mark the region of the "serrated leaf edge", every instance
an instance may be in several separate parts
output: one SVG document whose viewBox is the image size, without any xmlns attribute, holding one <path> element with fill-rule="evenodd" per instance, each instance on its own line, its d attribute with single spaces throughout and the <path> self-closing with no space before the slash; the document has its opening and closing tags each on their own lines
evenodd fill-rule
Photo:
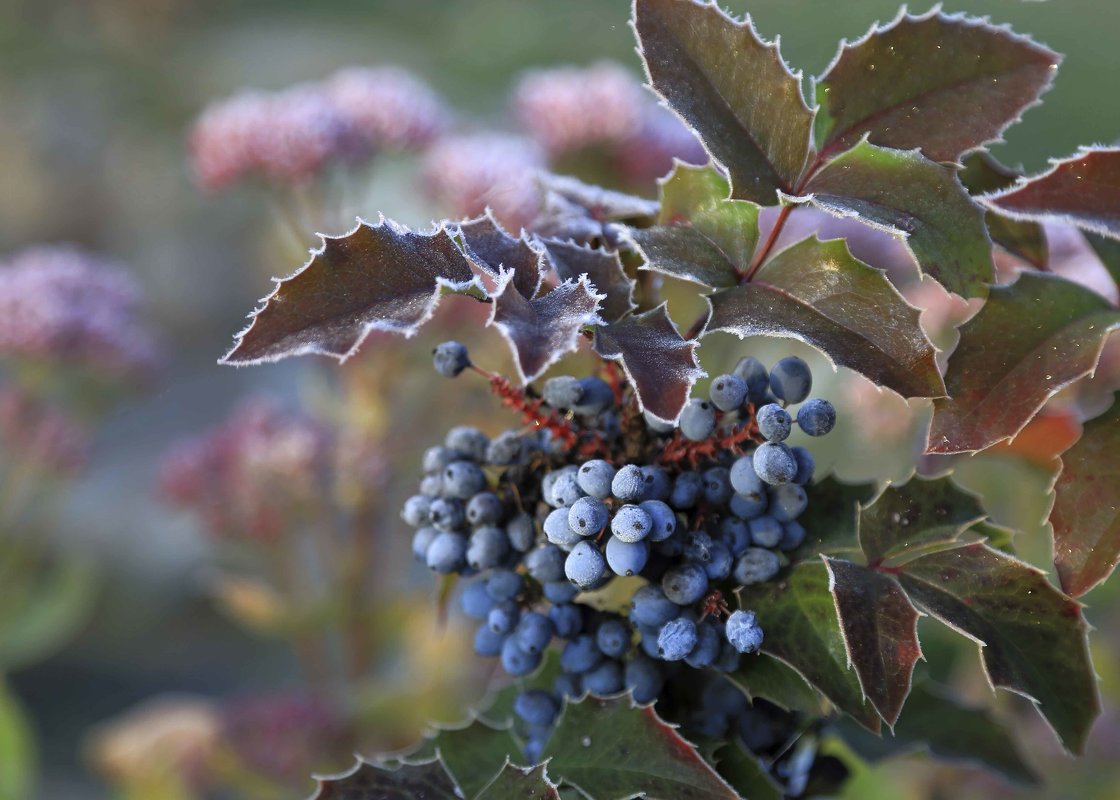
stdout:
<svg viewBox="0 0 1120 800">
<path fill-rule="evenodd" d="M 513 241 L 524 243 L 537 256 L 538 272 L 538 279 L 531 296 L 525 298 L 530 300 L 536 297 L 544 282 L 544 277 L 552 268 L 547 252 L 540 238 L 532 235 L 522 228 L 517 236 L 511 234 L 494 215 L 491 206 L 486 206 L 482 215 L 470 218 L 466 218 L 454 223 L 445 223 L 445 227 L 460 239 L 460 249 L 469 262 L 494 278 L 498 277 L 488 266 L 484 265 L 471 254 L 471 249 L 462 233 L 462 225 L 486 220 L 492 223 L 497 230 Z"/>
</svg>

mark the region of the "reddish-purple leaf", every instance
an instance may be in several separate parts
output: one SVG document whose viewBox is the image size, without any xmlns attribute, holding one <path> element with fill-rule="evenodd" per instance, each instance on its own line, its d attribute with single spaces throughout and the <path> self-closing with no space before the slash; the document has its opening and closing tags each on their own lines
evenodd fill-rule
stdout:
<svg viewBox="0 0 1120 800">
<path fill-rule="evenodd" d="M 1096 676 L 1091 665 L 1087 639 L 1088 627 L 1081 614 L 1081 605 L 1054 588 L 1040 570 L 979 543 L 926 555 L 905 564 L 897 578 L 916 606 L 978 642 L 985 670 L 993 687 L 1009 689 L 1033 700 L 1067 750 L 1082 752 L 1090 726 L 1100 710 Z"/>
<path fill-rule="evenodd" d="M 946 15 L 937 8 L 923 16 L 912 16 L 903 11 L 890 25 L 873 27 L 866 36 L 853 43 L 843 43 L 837 55 L 815 87 L 820 109 L 816 127 L 823 153 L 834 153 L 856 144 L 865 133 L 876 144 L 901 150 L 919 148 L 933 161 L 955 161 L 961 153 L 1000 139 L 1000 134 L 1034 104 L 1050 84 L 1062 57 L 1011 30 L 961 15 Z"/>
<path fill-rule="evenodd" d="M 513 284 L 513 271 L 502 271 L 495 292 L 491 295 L 493 306 L 488 324 L 497 327 L 509 344 L 522 382 L 529 383 L 538 377 L 563 356 L 578 349 L 582 328 L 603 322 L 597 314 L 602 295 L 597 294 L 586 278 L 564 282 L 547 293 L 533 300 L 525 299 Z"/>
<path fill-rule="evenodd" d="M 960 329 L 960 342 L 950 361 L 945 380 L 950 398 L 936 400 L 927 448 L 931 454 L 978 451 L 1019 433 L 1053 393 L 1094 370 L 1108 332 L 1120 326 L 1120 314 L 1101 296 L 1077 284 L 1050 274 L 1024 272 L 1013 285 L 994 287 L 981 311 Z"/>
<path fill-rule="evenodd" d="M 923 273 L 933 278 L 950 291 L 965 297 L 983 296 L 992 277 L 991 242 L 984 224 L 984 212 L 965 192 L 953 169 L 928 160 L 919 152 L 887 149 L 861 141 L 852 148 L 832 159 L 813 176 L 795 202 L 809 202 L 834 215 L 852 218 L 899 236 L 913 255 Z"/>
<path fill-rule="evenodd" d="M 931 549 L 950 546 L 959 541 L 962 534 L 986 516 L 977 496 L 960 488 L 948 475 L 933 479 L 915 477 L 900 486 L 889 486 L 870 504 L 859 510 L 859 539 L 861 547 L 869 563 L 876 565 L 884 561 L 908 558 Z"/>
<path fill-rule="evenodd" d="M 488 211 L 484 216 L 458 224 L 467 256 L 481 269 L 497 278 L 503 269 L 514 271 L 513 284 L 525 298 L 532 299 L 539 289 L 547 266 L 543 249 L 528 240 L 524 236 L 515 239 L 502 229 L 498 223 Z"/>
<path fill-rule="evenodd" d="M 426 800 L 462 800 L 454 783 L 438 759 L 419 764 L 403 764 L 394 769 L 387 769 L 365 762 L 359 762 L 350 773 L 336 778 L 320 779 L 318 790 L 311 800 Z"/>
<path fill-rule="evenodd" d="M 1054 162 L 1049 172 L 1021 182 L 1017 186 L 981 200 L 988 206 L 1019 219 L 1040 220 L 1056 218 L 1102 235 L 1120 239 L 1120 148 L 1083 148 L 1076 156 Z"/>
<path fill-rule="evenodd" d="M 641 226 L 650 224 L 658 213 L 658 204 L 649 200 L 583 183 L 572 177 L 546 174 L 540 177 L 543 198 L 541 211 L 530 226 L 532 232 L 540 236 L 595 246 L 603 245 L 619 247 L 622 228 L 618 223 L 624 222 Z"/>
<path fill-rule="evenodd" d="M 1023 259 L 1034 266 L 1045 270 L 1048 265 L 1048 246 L 1044 230 L 1040 223 L 1012 219 L 989 208 L 985 214 L 985 221 L 992 241 L 1011 254 Z M 963 168 L 959 174 L 960 180 L 971 195 L 979 195 L 998 191 L 1013 185 L 1021 174 L 1004 166 L 985 151 L 979 151 L 968 156 L 962 160 Z"/>
<path fill-rule="evenodd" d="M 476 281 L 469 263 L 444 227 L 432 233 L 415 233 L 387 219 L 376 225 L 362 222 L 351 232 L 340 237 L 323 237 L 323 245 L 298 272 L 280 281 L 253 316 L 250 324 L 239 336 L 235 345 L 222 362 L 237 365 L 260 363 L 307 353 L 320 353 L 344 360 L 354 354 L 370 331 L 383 330 L 411 336 L 431 316 L 443 289 L 462 290 Z"/>
<path fill-rule="evenodd" d="M 843 239 L 821 241 L 813 237 L 794 244 L 766 262 L 751 282 L 710 295 L 712 311 L 706 332 L 725 331 L 744 337 L 754 335 L 783 336 L 806 342 L 823 351 L 835 363 L 852 369 L 906 397 L 941 397 L 946 393 L 935 359 L 936 351 L 919 324 L 920 311 L 907 303 L 882 273 L 853 258 Z"/>
<path fill-rule="evenodd" d="M 675 423 L 689 396 L 693 385 L 703 374 L 695 355 L 696 342 L 683 339 L 668 314 L 666 303 L 642 314 L 630 316 L 608 326 L 597 327 L 593 349 L 604 358 L 619 362 L 636 393 L 641 408 L 661 420 Z"/>
<path fill-rule="evenodd" d="M 612 323 L 636 307 L 632 299 L 633 281 L 625 275 L 618 252 L 553 240 L 545 240 L 543 244 L 553 267 L 562 280 L 575 281 L 585 274 L 598 292 L 605 296 L 600 308 L 603 319 Z"/>
<path fill-rule="evenodd" d="M 1062 468 L 1055 486 L 1056 499 L 1049 518 L 1054 532 L 1054 561 L 1063 590 L 1074 596 L 1080 596 L 1107 578 L 1120 560 L 1120 395 L 1117 395 L 1110 410 L 1085 424 L 1081 439 L 1062 455 Z"/>
<path fill-rule="evenodd" d="M 854 668 L 864 693 L 889 726 L 895 725 L 909 692 L 914 665 L 922 655 L 917 635 L 917 620 L 919 615 L 907 598 L 895 578 L 853 563 L 822 556 L 829 572 L 831 590 L 848 654 L 849 663 Z"/>
<path fill-rule="evenodd" d="M 775 44 L 764 42 L 753 29 L 749 19 L 737 23 L 714 4 L 685 0 L 634 0 L 634 23 L 650 84 L 698 134 L 711 156 L 726 167 L 731 179 L 733 197 L 773 206 L 779 191 L 790 192 L 804 167 L 809 150 L 812 113 L 802 98 L 799 75 L 791 74 Z"/>
</svg>

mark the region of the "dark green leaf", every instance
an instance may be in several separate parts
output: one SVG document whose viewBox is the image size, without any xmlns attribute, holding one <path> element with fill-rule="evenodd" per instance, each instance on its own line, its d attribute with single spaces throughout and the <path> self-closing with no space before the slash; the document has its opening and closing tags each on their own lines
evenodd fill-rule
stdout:
<svg viewBox="0 0 1120 800">
<path fill-rule="evenodd" d="M 863 141 L 830 161 L 811 178 L 797 202 L 810 202 L 824 210 L 841 217 L 854 217 L 867 224 L 887 230 L 903 239 L 923 273 L 935 279 L 950 291 L 966 297 L 983 296 L 992 277 L 991 243 L 985 227 L 983 210 L 973 202 L 958 181 L 954 170 L 928 160 L 918 152 L 885 149 Z"/>
<path fill-rule="evenodd" d="M 841 723 L 841 735 L 850 746 L 865 759 L 874 760 L 923 749 L 940 758 L 977 764 L 993 769 L 1013 781 L 1026 784 L 1038 784 L 1038 776 L 1022 757 L 1009 730 L 986 710 L 963 705 L 944 689 L 928 682 L 916 682 L 891 736 L 875 737 L 854 725 Z"/>
<path fill-rule="evenodd" d="M 775 44 L 762 42 L 747 19 L 740 23 L 727 16 L 716 5 L 685 0 L 635 0 L 634 25 L 650 83 L 685 121 L 696 130 L 710 155 L 729 170 L 733 197 L 773 206 L 779 191 L 790 192 L 805 165 L 809 149 L 812 115 L 801 94 L 799 77 L 790 73 Z"/>
<path fill-rule="evenodd" d="M 387 219 L 376 225 L 361 222 L 353 231 L 340 237 L 323 237 L 323 245 L 298 272 L 278 282 L 275 290 L 268 296 L 223 362 L 239 366 L 270 361 L 311 352 L 329 355 L 344 361 L 355 353 L 369 332 L 381 329 L 410 336 L 431 316 L 443 289 L 463 290 L 476 280 L 467 260 L 444 227 L 430 234 L 413 232 Z"/>
<path fill-rule="evenodd" d="M 600 313 L 605 321 L 612 323 L 636 307 L 632 300 L 633 281 L 626 276 L 617 252 L 593 248 L 569 242 L 545 240 L 544 244 L 551 262 L 561 280 L 576 282 L 585 273 L 597 292 L 605 296 L 601 304 Z"/>
<path fill-rule="evenodd" d="M 665 421 L 675 422 L 688 399 L 693 385 L 703 373 L 695 356 L 696 342 L 684 340 L 668 315 L 666 304 L 647 312 L 627 317 L 611 325 L 597 327 L 593 345 L 596 352 L 604 358 L 619 362 L 635 391 L 642 409 Z"/>
<path fill-rule="evenodd" d="M 440 728 L 431 732 L 417 750 L 409 755 L 409 760 L 425 760 L 432 757 L 438 757 L 447 771 L 467 797 L 473 797 L 489 784 L 499 773 L 507 759 L 519 760 L 522 750 L 509 729 L 496 727 L 480 720 L 475 720 L 463 726 Z"/>
<path fill-rule="evenodd" d="M 365 762 L 359 762 L 353 770 L 343 777 L 320 780 L 318 790 L 311 800 L 462 800 L 448 774 L 437 759 L 419 764 L 405 764 L 393 769 L 387 769 Z"/>
<path fill-rule="evenodd" d="M 547 265 L 542 248 L 535 246 L 523 237 L 514 238 L 504 231 L 488 210 L 485 215 L 477 219 L 460 223 L 458 227 L 462 237 L 466 254 L 479 268 L 489 272 L 496 280 L 504 269 L 514 271 L 513 284 L 521 295 L 528 299 L 534 298 L 540 287 Z"/>
<path fill-rule="evenodd" d="M 856 145 L 865 133 L 874 144 L 904 150 L 918 148 L 932 161 L 955 161 L 964 152 L 1000 139 L 1000 135 L 1049 87 L 1061 56 L 1027 39 L 978 19 L 942 14 L 937 8 L 922 16 L 911 16 L 904 11 L 889 25 L 875 28 L 857 42 L 843 44 L 835 59 L 817 85 L 816 97 L 822 108 L 817 128 L 825 154 Z"/>
<path fill-rule="evenodd" d="M 1086 239 L 1116 284 L 1120 287 L 1120 241 L 1108 238 L 1091 233 L 1085 233 Z"/>
<path fill-rule="evenodd" d="M 651 707 L 635 707 L 628 696 L 612 699 L 588 698 L 576 703 L 568 703 L 543 755 L 548 761 L 548 773 L 555 779 L 578 788 L 588 797 L 597 800 L 621 800 L 642 795 L 679 800 L 699 800 L 704 799 L 737 800 L 738 796 L 677 732 L 674 727 L 661 720 Z"/>
<path fill-rule="evenodd" d="M 801 674 L 784 662 L 764 654 L 742 658 L 739 670 L 727 677 L 752 700 L 759 698 L 772 703 L 788 711 L 803 713 L 818 717 L 822 712 L 821 698 Z"/>
<path fill-rule="evenodd" d="M 522 769 L 507 762 L 500 772 L 488 786 L 477 796 L 477 800 L 560 800 L 560 795 L 555 785 L 547 777 L 544 764 L 532 769 Z"/>
<path fill-rule="evenodd" d="M 855 670 L 865 694 L 888 725 L 894 726 L 909 692 L 914 665 L 922 655 L 917 636 L 917 613 L 893 577 L 847 561 L 824 558 L 830 577 L 830 585 L 848 652 L 849 662 Z"/>
<path fill-rule="evenodd" d="M 1120 326 L 1120 314 L 1101 296 L 1077 284 L 1050 274 L 1023 272 L 1013 285 L 995 288 L 979 313 L 960 329 L 960 341 L 948 364 L 946 383 L 950 398 L 935 400 L 927 453 L 975 452 L 1017 434 L 1053 394 L 1094 369 L 1108 332 Z"/>
<path fill-rule="evenodd" d="M 759 760 L 737 741 L 730 741 L 717 752 L 717 768 L 722 777 L 743 797 L 749 800 L 781 800 L 783 796 L 781 789 L 777 786 Z"/>
<path fill-rule="evenodd" d="M 1015 220 L 988 209 L 985 214 L 985 221 L 992 240 L 1010 253 L 1041 269 L 1046 269 L 1048 265 L 1048 245 L 1043 227 L 1037 222 Z M 1014 184 L 1020 173 L 1005 167 L 984 150 L 968 155 L 962 162 L 964 168 L 959 174 L 960 180 L 970 194 L 976 195 L 994 192 Z"/>
<path fill-rule="evenodd" d="M 791 560 L 817 562 L 819 554 L 850 556 L 860 553 L 857 522 L 860 504 L 869 503 L 876 495 L 876 486 L 872 484 L 845 484 L 829 475 L 813 485 L 811 490 L 812 502 L 798 519 L 807 532 L 805 543 L 791 554 Z"/>
<path fill-rule="evenodd" d="M 988 520 L 984 520 L 975 524 L 967 532 L 982 538 L 992 548 L 1009 554 L 1014 555 L 1013 541 L 1016 531 L 1010 528 L 994 524 Z"/>
<path fill-rule="evenodd" d="M 859 539 L 863 552 L 870 563 L 876 565 L 886 560 L 904 558 L 911 553 L 957 541 L 964 531 L 986 516 L 977 496 L 959 488 L 948 475 L 934 479 L 915 477 L 900 486 L 888 486 L 874 502 L 859 511 Z"/>
<path fill-rule="evenodd" d="M 984 667 L 993 686 L 1011 690 L 1033 699 L 1065 747 L 1075 753 L 1083 750 L 1090 726 L 1100 709 L 1096 677 L 1089 658 L 1086 626 L 1079 604 L 1054 588 L 1041 571 L 980 543 L 922 556 L 903 566 L 898 579 L 911 599 L 922 610 L 979 642 Z"/>
<path fill-rule="evenodd" d="M 794 566 L 782 579 L 742 588 L 739 592 L 742 608 L 754 611 L 765 634 L 762 651 L 784 661 L 805 677 L 809 684 L 824 694 L 835 706 L 875 732 L 879 730 L 880 718 L 871 705 L 866 702 L 856 674 L 849 669 L 848 658 L 829 584 L 829 576 L 823 564 L 806 562 Z"/>
<path fill-rule="evenodd" d="M 1025 181 L 1008 190 L 984 199 L 985 204 L 1017 218 L 1040 220 L 1055 218 L 1105 236 L 1120 238 L 1120 148 L 1083 148 L 1077 155 L 1068 159 L 1055 161 L 1048 172 Z"/>
<path fill-rule="evenodd" d="M 821 241 L 813 237 L 790 246 L 764 264 L 751 282 L 712 295 L 709 300 L 713 308 L 706 332 L 725 331 L 744 337 L 754 335 L 782 336 L 801 340 L 822 350 L 835 363 L 850 368 L 906 397 L 942 397 L 946 391 L 935 360 L 936 351 L 919 324 L 920 311 L 909 304 L 893 287 L 883 274 L 852 257 L 843 239 Z"/>
<path fill-rule="evenodd" d="M 584 275 L 576 282 L 566 281 L 540 297 L 528 301 L 512 284 L 513 272 L 507 271 L 502 273 L 492 299 L 492 312 L 488 324 L 497 327 L 509 344 L 522 382 L 529 383 L 538 377 L 563 356 L 578 349 L 583 328 L 601 321 L 597 312 L 602 295 L 597 294 Z"/>
<path fill-rule="evenodd" d="M 1117 395 L 1110 410 L 1085 424 L 1081 439 L 1062 455 L 1062 468 L 1055 485 L 1056 496 L 1050 519 L 1054 534 L 1054 562 L 1063 589 L 1074 596 L 1080 596 L 1107 578 L 1120 560 L 1120 429 L 1120 395 Z"/>
</svg>

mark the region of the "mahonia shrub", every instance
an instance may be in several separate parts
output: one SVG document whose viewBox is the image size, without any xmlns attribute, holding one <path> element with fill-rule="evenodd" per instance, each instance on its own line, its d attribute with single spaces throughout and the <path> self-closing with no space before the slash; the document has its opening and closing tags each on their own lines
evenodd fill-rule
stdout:
<svg viewBox="0 0 1120 800">
<path fill-rule="evenodd" d="M 453 340 L 432 354 L 438 373 L 488 381 L 497 400 L 524 423 L 492 439 L 472 427 L 454 426 L 425 455 L 417 492 L 401 511 L 413 534 L 413 551 L 478 623 L 474 649 L 498 660 L 513 682 L 463 727 L 436 730 L 416 751 L 360 764 L 345 776 L 322 780 L 317 797 L 775 797 L 829 793 L 843 783 L 844 767 L 822 744 L 834 732 L 852 744 L 882 735 L 881 751 L 925 745 L 937 755 L 980 761 L 1014 781 L 1037 780 L 997 719 L 912 676 L 921 657 L 916 620 L 926 614 L 976 643 L 990 686 L 1029 697 L 1066 751 L 1081 753 L 1100 704 L 1079 597 L 1108 577 L 1120 559 L 1116 523 L 1120 489 L 1120 404 L 1085 422 L 1082 436 L 1063 455 L 1051 518 L 1058 585 L 1011 553 L 1011 532 L 992 523 L 980 500 L 943 472 L 889 485 L 850 485 L 814 472 L 812 448 L 785 445 L 794 425 L 810 437 L 829 433 L 837 415 L 828 397 L 812 397 L 812 375 L 800 358 L 727 364 L 701 396 L 697 350 L 715 333 L 797 339 L 891 393 L 933 404 L 925 456 L 980 452 L 1016 437 L 1059 390 L 1092 373 L 1120 313 L 1110 299 L 1050 271 L 1043 222 L 1081 228 L 1114 280 L 1120 277 L 1120 148 L 1088 147 L 1029 178 L 996 162 L 985 149 L 1050 87 L 1061 58 L 1044 46 L 983 20 L 940 12 L 900 16 L 841 47 L 825 73 L 807 84 L 751 25 L 699 0 L 634 0 L 631 21 L 649 84 L 666 108 L 653 110 L 611 65 L 527 75 L 515 91 L 514 109 L 536 141 L 445 137 L 427 153 L 427 180 L 466 206 L 491 197 L 507 205 L 419 232 L 383 218 L 324 241 L 302 268 L 276 284 L 223 361 L 245 366 L 312 352 L 349 360 L 374 330 L 412 337 L 449 295 L 489 305 L 487 321 L 507 341 L 517 375 L 505 377 Z M 948 359 L 936 349 L 882 263 L 857 260 L 844 238 L 806 237 L 776 246 L 810 209 L 894 235 L 927 281 L 977 306 Z M 680 156 L 694 135 L 705 152 L 670 163 L 656 202 L 539 170 L 574 149 L 600 146 L 632 166 L 663 163 L 652 129 L 669 124 Z M 678 325 L 658 293 L 666 278 L 693 287 L 705 312 Z M 581 350 L 598 356 L 591 375 L 551 375 L 560 358 Z M 218 164 L 201 171 L 213 185 L 240 170 Z M 348 117 L 348 95 L 336 92 L 335 114 Z M 489 192 L 498 180 L 516 182 L 517 192 Z M 1018 267 L 996 271 L 994 252 Z"/>
</svg>

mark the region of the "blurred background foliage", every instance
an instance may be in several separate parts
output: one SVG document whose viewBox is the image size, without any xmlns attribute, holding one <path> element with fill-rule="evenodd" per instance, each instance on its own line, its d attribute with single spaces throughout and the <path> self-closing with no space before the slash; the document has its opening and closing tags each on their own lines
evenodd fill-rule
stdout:
<svg viewBox="0 0 1120 800">
<path fill-rule="evenodd" d="M 463 333 L 479 310 L 449 303 L 434 329 L 408 344 L 375 338 L 345 371 L 309 358 L 240 372 L 215 365 L 272 275 L 288 274 L 316 241 L 307 227 L 295 233 L 278 221 L 276 197 L 262 186 L 242 185 L 218 194 L 199 191 L 186 164 L 186 130 L 207 103 L 247 87 L 278 89 L 353 65 L 401 64 L 429 82 L 470 125 L 510 128 L 509 87 L 524 68 L 612 59 L 638 70 L 625 0 L 279 0 L 0 0 L 0 254 L 38 242 L 71 242 L 125 262 L 148 297 L 147 318 L 163 345 L 164 364 L 148 390 L 114 405 L 94 432 L 92 468 L 46 500 L 51 521 L 42 534 L 60 563 L 31 620 L 20 619 L 35 656 L 0 663 L 0 798 L 194 797 L 189 764 L 203 762 L 238 797 L 302 797 L 310 782 L 274 783 L 250 769 L 260 754 L 211 750 L 221 729 L 265 732 L 296 750 L 342 735 L 328 712 L 300 699 L 308 684 L 335 673 L 348 629 L 367 627 L 367 657 L 334 697 L 358 713 L 362 737 L 328 753 L 327 766 L 354 747 L 366 752 L 409 743 L 426 718 L 453 720 L 484 691 L 490 666 L 464 654 L 460 628 L 440 628 L 433 582 L 413 561 L 396 510 L 418 476 L 420 452 L 447 426 L 472 421 L 493 433 L 506 426 L 479 381 L 449 390 L 432 375 L 426 355 L 433 343 L 451 335 L 465 339 L 487 368 L 509 368 L 493 331 Z M 349 617 L 319 603 L 328 558 L 306 553 L 301 539 L 288 554 L 312 575 L 310 593 L 294 611 L 262 565 L 276 548 L 258 542 L 234 548 L 161 500 L 155 483 L 161 459 L 173 441 L 219 424 L 248 397 L 262 395 L 286 411 L 301 410 L 338 440 L 359 431 L 378 447 L 385 468 L 358 489 L 332 477 L 331 506 L 355 528 L 327 533 L 350 547 L 368 530 L 370 585 L 361 616 Z M 1029 790 L 922 758 L 857 769 L 849 797 L 1110 797 L 1120 781 L 1120 627 L 1114 582 L 1087 597 L 1106 709 L 1083 762 L 1065 758 L 1024 701 L 989 694 L 970 646 L 927 645 L 928 673 L 961 687 L 972 700 L 1020 716 L 1024 747 L 1051 783 Z M 1054 87 L 993 152 L 1002 161 L 1035 170 L 1084 143 L 1114 141 L 1120 132 L 1120 107 L 1102 89 L 1120 70 L 1120 3 L 1091 0 L 974 0 L 948 3 L 945 10 L 992 16 L 1068 55 Z M 916 430 L 928 414 L 843 373 L 819 392 L 838 401 L 842 423 L 816 460 L 847 479 L 904 478 L 918 461 Z M 1028 561 L 1047 566 L 1050 458 L 1069 442 L 1069 424 L 1039 430 L 1034 444 L 960 462 L 960 482 L 983 493 L 996 521 L 1023 530 L 1015 545 Z M 735 13 L 750 10 L 762 35 L 780 35 L 787 60 L 813 74 L 825 68 L 840 36 L 854 38 L 898 12 L 893 0 L 728 0 Z M 420 224 L 444 213 L 414 191 L 415 156 L 382 158 L 350 185 L 349 201 L 316 220 L 323 232 L 341 233 L 358 213 Z M 791 353 L 806 357 L 818 375 L 830 373 L 822 357 L 794 343 L 714 341 L 704 352 L 708 372 L 729 368 L 745 350 L 768 362 Z M 335 636 L 323 666 L 302 665 L 300 637 Z M 277 756 L 273 777 L 303 762 Z M 253 695 L 290 696 L 265 709 Z"/>
</svg>

